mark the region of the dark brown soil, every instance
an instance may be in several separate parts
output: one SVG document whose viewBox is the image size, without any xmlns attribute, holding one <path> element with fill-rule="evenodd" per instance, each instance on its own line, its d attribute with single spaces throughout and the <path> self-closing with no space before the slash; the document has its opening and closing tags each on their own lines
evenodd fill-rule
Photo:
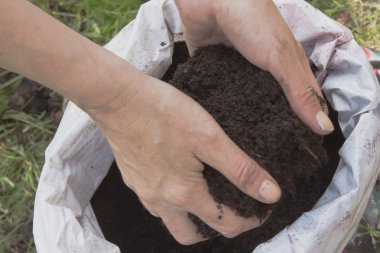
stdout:
<svg viewBox="0 0 380 253">
<path fill-rule="evenodd" d="M 141 252 L 192 253 L 205 252 L 216 253 L 251 252 L 260 243 L 272 237 L 287 225 L 291 223 L 304 212 L 311 209 L 326 188 L 332 177 L 339 161 L 338 150 L 343 142 L 343 138 L 340 132 L 336 131 L 324 140 L 324 145 L 330 158 L 329 163 L 322 147 L 323 138 L 314 134 L 297 119 L 290 109 L 278 85 L 270 75 L 254 67 L 233 51 L 220 47 L 213 47 L 201 52 L 178 69 L 171 82 L 196 100 L 210 112 L 230 137 L 247 153 L 269 171 L 279 183 L 283 191 L 283 197 L 277 205 L 266 205 L 253 200 L 239 191 L 222 176 L 207 165 L 204 174 L 209 184 L 210 191 L 216 201 L 235 208 L 238 214 L 247 217 L 254 215 L 264 217 L 268 210 L 272 209 L 272 217 L 262 226 L 232 239 L 227 239 L 220 236 L 209 241 L 190 246 L 183 246 L 176 243 L 157 218 L 152 217 L 141 205 L 134 193 L 124 186 L 117 169 L 113 167 L 91 201 L 106 238 L 120 247 L 122 252 L 134 253 Z M 176 45 L 173 65 L 163 80 L 170 80 L 176 64 L 184 60 L 184 44 Z M 192 216 L 199 225 L 201 233 L 210 235 L 211 230 L 196 218 Z"/>
<path fill-rule="evenodd" d="M 283 197 L 277 205 L 271 205 L 263 204 L 251 198 L 240 191 L 231 183 L 215 170 L 205 164 L 204 176 L 208 183 L 210 192 L 217 202 L 235 209 L 237 214 L 247 218 L 255 215 L 261 219 L 265 218 L 270 210 L 276 210 L 280 206 L 289 204 L 291 200 L 298 199 L 297 192 L 297 184 L 309 184 L 311 180 L 316 180 L 312 176 L 326 164 L 328 159 L 325 151 L 322 146 L 323 137 L 314 133 L 300 121 L 292 111 L 277 81 L 267 72 L 261 70 L 251 64 L 247 60 L 234 50 L 221 46 L 213 46 L 198 50 L 196 55 L 178 67 L 170 83 L 191 97 L 199 103 L 213 116 L 230 138 L 263 167 L 267 169 L 279 183 L 283 192 Z M 197 224 L 201 233 L 206 237 L 211 237 L 218 235 L 191 214 L 192 220 Z M 274 213 L 269 222 L 280 227 L 283 222 L 284 213 Z"/>
</svg>

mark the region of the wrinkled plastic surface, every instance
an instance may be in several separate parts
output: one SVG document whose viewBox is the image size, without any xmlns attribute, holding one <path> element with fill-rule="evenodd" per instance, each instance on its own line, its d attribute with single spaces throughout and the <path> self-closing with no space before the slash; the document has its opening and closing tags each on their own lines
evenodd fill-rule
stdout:
<svg viewBox="0 0 380 253">
<path fill-rule="evenodd" d="M 312 210 L 304 214 L 295 222 L 280 232 L 275 237 L 252 250 L 256 253 L 273 252 L 279 253 L 284 252 L 340 252 L 352 236 L 365 208 L 379 171 L 380 153 L 380 92 L 376 78 L 363 52 L 353 39 L 351 32 L 303 1 L 289 0 L 277 0 L 276 4 L 292 30 L 297 40 L 301 42 L 311 60 L 318 68 L 317 79 L 332 106 L 338 113 L 339 123 L 346 140 L 339 153 L 341 158 L 337 171 L 327 190 Z M 86 253 L 119 253 L 119 248 L 104 239 L 90 204 L 91 197 L 107 173 L 114 158 L 106 141 L 95 124 L 86 113 L 70 102 L 54 138 L 46 151 L 46 161 L 40 179 L 35 202 L 34 225 L 34 237 L 38 252 L 43 253 L 69 252 Z M 173 0 L 155 0 L 143 5 L 134 21 L 127 26 L 105 47 L 128 61 L 142 71 L 157 78 L 161 78 L 171 63 L 173 48 L 173 34 L 181 32 L 180 18 Z"/>
<path fill-rule="evenodd" d="M 364 48 L 362 48 L 364 52 L 372 66 L 375 73 L 380 83 L 380 52 L 378 52 L 372 49 L 363 47 Z"/>
</svg>

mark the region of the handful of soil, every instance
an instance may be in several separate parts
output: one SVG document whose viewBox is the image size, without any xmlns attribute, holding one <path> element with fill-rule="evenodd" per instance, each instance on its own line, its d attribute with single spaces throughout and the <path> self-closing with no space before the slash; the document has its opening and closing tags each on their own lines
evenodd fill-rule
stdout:
<svg viewBox="0 0 380 253">
<path fill-rule="evenodd" d="M 325 149 L 322 147 L 323 137 L 314 133 L 298 119 L 291 109 L 280 86 L 270 73 L 261 70 L 250 63 L 237 52 L 232 49 L 221 46 L 208 46 L 197 51 L 195 55 L 177 68 L 170 83 L 191 97 L 204 107 L 216 120 L 227 134 L 238 146 L 271 174 L 278 182 L 282 190 L 282 199 L 276 204 L 270 205 L 261 203 L 244 194 L 221 174 L 206 164 L 203 174 L 208 184 L 210 193 L 217 202 L 236 210 L 236 214 L 248 218 L 254 216 L 264 220 L 270 210 L 272 214 L 265 225 L 246 233 L 256 237 L 262 231 L 268 231 L 265 227 L 272 226 L 272 231 L 276 231 L 288 224 L 295 218 L 288 211 L 287 205 L 292 205 L 296 208 L 301 205 L 311 206 L 315 203 L 307 203 L 311 199 L 304 199 L 307 187 L 315 184 L 321 171 L 328 160 Z M 218 233 L 209 227 L 194 215 L 189 214 L 190 218 L 198 227 L 200 233 L 207 238 L 214 238 Z"/>
<path fill-rule="evenodd" d="M 225 204 L 236 210 L 237 215 L 248 217 L 254 215 L 264 217 L 268 210 L 273 210 L 270 218 L 261 226 L 231 239 L 221 236 L 190 246 L 181 245 L 177 243 L 163 225 L 160 219 L 153 216 L 142 206 L 136 194 L 125 185 L 115 163 L 92 198 L 91 203 L 100 226 L 107 240 L 119 246 L 122 253 L 206 253 L 250 253 L 259 244 L 268 240 L 294 221 L 304 212 L 312 208 L 330 183 L 340 159 L 338 152 L 344 141 L 342 133 L 338 130 L 324 137 L 323 146 L 329 155 L 329 161 L 326 166 L 327 155 L 321 145 L 322 137 L 314 134 L 298 120 L 291 110 L 279 86 L 270 74 L 253 66 L 236 52 L 221 46 L 209 47 L 198 51 L 195 57 L 188 59 L 187 46 L 183 43 L 175 43 L 173 59 L 173 63 L 163 78 L 164 82 L 173 79 L 171 83 L 198 101 L 217 121 L 228 135 L 249 155 L 270 172 L 279 183 L 283 193 L 281 201 L 274 205 L 266 205 L 256 201 L 242 193 L 220 174 L 206 165 L 204 172 L 211 193 L 217 202 Z M 211 237 L 217 234 L 199 220 L 192 216 L 204 236 Z M 337 124 L 337 114 L 330 109 L 330 115 L 334 123 Z"/>
</svg>

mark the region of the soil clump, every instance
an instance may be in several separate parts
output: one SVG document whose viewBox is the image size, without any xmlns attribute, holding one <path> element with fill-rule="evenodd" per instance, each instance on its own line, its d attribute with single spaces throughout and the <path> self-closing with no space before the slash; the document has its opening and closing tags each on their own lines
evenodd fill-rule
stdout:
<svg viewBox="0 0 380 253">
<path fill-rule="evenodd" d="M 209 185 L 210 192 L 217 202 L 235 209 L 237 214 L 246 217 L 257 216 L 261 218 L 265 217 L 268 211 L 272 211 L 270 218 L 260 227 L 242 234 L 230 240 L 219 235 L 196 217 L 190 214 L 202 234 L 213 238 L 208 241 L 189 246 L 180 245 L 172 238 L 159 219 L 150 215 L 139 202 L 135 194 L 124 185 L 116 165 L 112 166 L 109 173 L 95 194 L 91 202 L 98 220 L 106 239 L 118 245 L 122 252 L 173 253 L 196 253 L 200 252 L 221 253 L 249 253 L 259 244 L 269 239 L 295 220 L 304 212 L 310 210 L 325 190 L 331 180 L 339 161 L 338 151 L 344 140 L 340 131 L 336 131 L 332 134 L 324 138 L 315 134 L 299 121 L 290 108 L 278 84 L 270 74 L 255 67 L 233 50 L 220 46 L 209 47 L 199 50 L 196 56 L 186 61 L 188 57 L 185 44 L 180 43 L 175 46 L 172 66 L 163 78 L 196 100 L 213 116 L 232 140 L 249 155 L 270 172 L 282 187 L 283 195 L 278 204 L 270 205 L 263 204 L 245 195 L 213 168 L 205 165 L 204 175 Z M 333 121 L 336 127 L 336 114 L 332 112 Z M 325 153 L 329 153 L 329 161 Z"/>
<path fill-rule="evenodd" d="M 316 180 L 311 176 L 321 170 L 328 160 L 326 152 L 322 146 L 323 137 L 314 133 L 298 119 L 291 109 L 280 86 L 269 72 L 263 71 L 250 63 L 235 50 L 219 45 L 199 49 L 194 56 L 177 68 L 170 83 L 191 97 L 204 107 L 216 120 L 229 137 L 246 153 L 271 174 L 279 183 L 284 195 L 278 204 L 268 205 L 255 200 L 243 193 L 218 172 L 214 169 L 205 164 L 204 176 L 209 186 L 209 190 L 216 202 L 236 210 L 236 214 L 247 218 L 255 216 L 262 220 L 268 215 L 269 211 L 274 211 L 294 200 L 298 199 L 298 184 L 309 184 L 311 180 Z M 200 232 L 206 237 L 213 237 L 218 234 L 208 227 L 195 216 L 189 215 L 198 226 Z M 274 212 L 269 221 L 272 224 L 281 224 L 285 213 Z"/>
</svg>

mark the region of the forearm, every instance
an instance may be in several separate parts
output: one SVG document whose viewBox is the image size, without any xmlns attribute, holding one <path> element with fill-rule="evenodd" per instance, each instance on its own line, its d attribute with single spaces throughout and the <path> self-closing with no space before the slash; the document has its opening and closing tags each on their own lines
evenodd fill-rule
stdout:
<svg viewBox="0 0 380 253">
<path fill-rule="evenodd" d="M 96 108 L 104 105 L 116 98 L 121 91 L 126 92 L 128 87 L 134 82 L 138 73 L 134 68 L 125 61 L 80 35 L 48 15 L 27 1 L 23 0 L 2 1 L 0 3 L 0 67 L 14 71 L 47 86 L 72 100 L 80 106 L 86 108 Z"/>
</svg>

